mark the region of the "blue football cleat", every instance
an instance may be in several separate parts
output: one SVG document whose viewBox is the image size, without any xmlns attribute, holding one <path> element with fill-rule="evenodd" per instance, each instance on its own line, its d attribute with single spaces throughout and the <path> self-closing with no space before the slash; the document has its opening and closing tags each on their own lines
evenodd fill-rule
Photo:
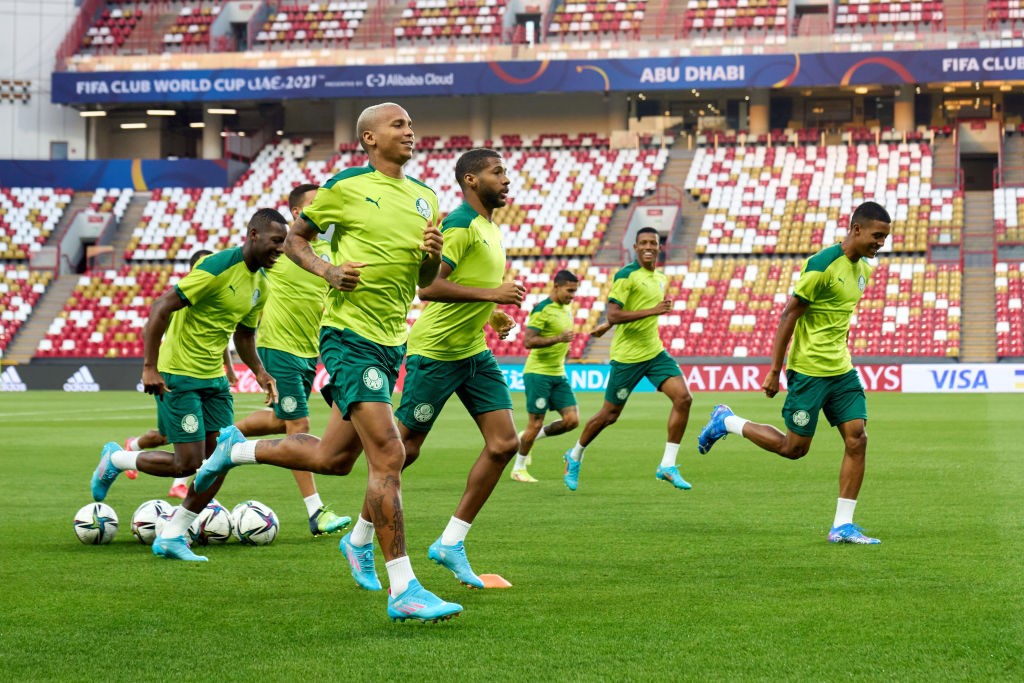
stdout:
<svg viewBox="0 0 1024 683">
<path fill-rule="evenodd" d="M 677 466 L 665 467 L 659 466 L 656 471 L 656 478 L 660 480 L 664 480 L 673 484 L 677 489 L 688 490 L 692 488 L 690 484 L 680 475 Z"/>
<path fill-rule="evenodd" d="M 408 619 L 426 622 L 435 622 L 449 619 L 459 614 L 463 609 L 461 605 L 444 601 L 423 587 L 417 579 L 413 579 L 399 596 L 393 596 L 389 595 L 387 613 L 392 620 L 403 622 Z"/>
<path fill-rule="evenodd" d="M 572 491 L 577 491 L 581 461 L 572 460 L 571 449 L 562 456 L 565 463 L 565 467 L 563 480 L 568 489 Z"/>
<path fill-rule="evenodd" d="M 707 454 L 718 440 L 725 438 L 728 433 L 725 426 L 725 418 L 734 415 L 733 411 L 726 405 L 720 404 L 715 406 L 711 413 L 710 420 L 701 431 L 698 437 L 698 450 L 700 454 Z"/>
<path fill-rule="evenodd" d="M 238 429 L 232 425 L 221 430 L 217 440 L 217 445 L 213 453 L 196 473 L 193 483 L 194 490 L 199 493 L 209 488 L 217 478 L 237 465 L 231 461 L 231 449 L 235 444 L 243 443 L 247 440 Z"/>
<path fill-rule="evenodd" d="M 443 545 L 440 538 L 429 547 L 428 556 L 434 562 L 450 570 L 461 583 L 470 588 L 481 589 L 485 588 L 483 582 L 473 571 L 468 561 L 462 540 L 453 545 Z"/>
<path fill-rule="evenodd" d="M 204 556 L 198 556 L 191 551 L 186 541 L 184 536 L 164 538 L 158 536 L 154 540 L 152 547 L 155 556 L 186 561 L 199 562 L 207 562 L 208 558 Z"/>
<path fill-rule="evenodd" d="M 112 464 L 110 455 L 123 449 L 117 442 L 109 442 L 102 448 L 100 460 L 91 480 L 91 490 L 94 501 L 99 502 L 105 499 L 110 487 L 121 471 Z"/>
<path fill-rule="evenodd" d="M 342 537 L 339 544 L 339 549 L 345 557 L 353 577 L 358 585 L 365 590 L 376 591 L 381 590 L 382 587 L 375 569 L 373 546 L 372 542 L 363 546 L 356 546 L 351 543 L 351 532 Z"/>
<path fill-rule="evenodd" d="M 870 544 L 881 544 L 880 540 L 876 538 L 872 538 L 865 535 L 862 528 L 852 523 L 848 523 L 830 529 L 827 540 L 831 543 Z"/>
</svg>

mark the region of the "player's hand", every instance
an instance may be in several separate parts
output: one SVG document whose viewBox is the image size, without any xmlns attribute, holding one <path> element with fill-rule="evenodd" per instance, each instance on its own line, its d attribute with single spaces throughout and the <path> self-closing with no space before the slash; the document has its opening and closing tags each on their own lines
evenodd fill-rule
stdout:
<svg viewBox="0 0 1024 683">
<path fill-rule="evenodd" d="M 593 328 L 590 334 L 593 337 L 598 338 L 602 336 L 606 333 L 612 328 L 612 324 L 606 321 L 604 321 Z"/>
<path fill-rule="evenodd" d="M 428 257 L 438 259 L 442 256 L 443 239 L 442 234 L 432 221 L 424 228 L 423 235 L 423 241 L 419 247 Z"/>
<path fill-rule="evenodd" d="M 368 265 L 360 262 L 347 262 L 339 266 L 332 266 L 325 272 L 325 279 L 331 287 L 339 291 L 351 291 L 356 288 L 360 281 L 360 269 Z"/>
<path fill-rule="evenodd" d="M 768 398 L 772 398 L 777 395 L 779 390 L 780 374 L 778 371 L 769 370 L 767 376 L 762 385 L 762 388 L 765 394 Z"/>
<path fill-rule="evenodd" d="M 575 332 L 570 330 L 563 333 L 559 336 L 559 342 L 572 342 L 575 337 Z"/>
<path fill-rule="evenodd" d="M 664 315 L 669 313 L 672 309 L 672 301 L 669 299 L 664 299 L 655 306 L 652 310 L 654 312 L 658 315 Z"/>
<path fill-rule="evenodd" d="M 226 366 L 226 376 L 229 386 L 234 386 L 238 383 L 238 378 L 236 374 L 231 366 Z"/>
<path fill-rule="evenodd" d="M 269 406 L 277 404 L 279 398 L 274 378 L 265 371 L 256 376 L 257 381 L 266 394 L 265 404 Z"/>
<path fill-rule="evenodd" d="M 142 377 L 142 382 L 145 393 L 159 397 L 171 391 L 166 386 L 163 376 L 154 368 L 144 367 Z"/>
<path fill-rule="evenodd" d="M 521 282 L 516 281 L 514 282 L 507 282 L 494 289 L 494 297 L 492 300 L 495 304 L 505 305 L 509 304 L 518 306 L 522 304 L 525 294 L 525 288 Z"/>
<path fill-rule="evenodd" d="M 498 335 L 499 339 L 503 340 L 507 338 L 512 329 L 516 326 L 515 320 L 505 312 L 496 310 L 492 314 L 488 322 Z"/>
</svg>

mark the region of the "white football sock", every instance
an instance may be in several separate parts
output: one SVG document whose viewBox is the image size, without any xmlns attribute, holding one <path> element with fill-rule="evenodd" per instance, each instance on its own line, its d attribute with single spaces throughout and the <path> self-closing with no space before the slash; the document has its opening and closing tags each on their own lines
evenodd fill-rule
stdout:
<svg viewBox="0 0 1024 683">
<path fill-rule="evenodd" d="M 175 512 L 171 519 L 167 521 L 160 535 L 161 538 L 173 538 L 183 536 L 197 517 L 199 513 L 190 511 L 179 505 L 175 510 Z"/>
<path fill-rule="evenodd" d="M 178 478 L 174 478 L 172 484 L 172 488 L 180 485 L 183 486 L 188 487 L 190 481 L 190 477 L 180 477 Z"/>
<path fill-rule="evenodd" d="M 535 436 L 534 441 L 539 440 L 548 436 L 546 432 L 546 427 L 542 426 L 539 431 L 537 435 Z"/>
<path fill-rule="evenodd" d="M 255 451 L 258 441 L 254 440 L 249 440 L 232 446 L 230 456 L 231 462 L 235 464 L 256 464 L 257 462 L 255 455 Z"/>
<path fill-rule="evenodd" d="M 126 443 L 126 450 L 133 451 L 140 450 L 138 445 L 139 437 L 130 437 Z"/>
<path fill-rule="evenodd" d="M 525 469 L 526 465 L 527 455 L 517 454 L 513 468 L 514 470 Z"/>
<path fill-rule="evenodd" d="M 386 567 L 390 585 L 389 589 L 392 596 L 397 596 L 406 590 L 410 582 L 416 578 L 411 566 L 408 556 L 402 556 L 386 563 Z"/>
<path fill-rule="evenodd" d="M 141 451 L 134 451 L 120 450 L 111 454 L 110 459 L 112 465 L 116 468 L 122 471 L 132 469 L 137 469 L 136 462 Z"/>
<path fill-rule="evenodd" d="M 665 448 L 661 463 L 661 467 L 665 468 L 675 466 L 676 464 L 677 455 L 680 444 L 667 442 Z"/>
<path fill-rule="evenodd" d="M 585 446 L 583 446 L 577 441 L 569 455 L 571 459 L 577 462 L 580 462 L 584 456 Z"/>
<path fill-rule="evenodd" d="M 311 495 L 303 499 L 306 506 L 308 516 L 312 517 L 312 515 L 323 505 L 318 492 Z"/>
<path fill-rule="evenodd" d="M 461 541 L 464 541 L 471 527 L 471 524 L 458 519 L 453 516 L 450 520 L 441 537 L 441 543 L 444 545 L 454 545 Z"/>
<path fill-rule="evenodd" d="M 857 501 L 853 499 L 838 498 L 836 513 L 834 519 L 833 528 L 848 524 L 853 522 L 853 516 Z"/>
<path fill-rule="evenodd" d="M 750 421 L 735 415 L 725 417 L 724 422 L 725 426 L 728 433 L 742 436 L 742 427 Z"/>
<path fill-rule="evenodd" d="M 361 547 L 372 543 L 374 535 L 374 527 L 372 523 L 366 520 L 360 515 L 357 519 L 350 534 L 350 541 L 352 545 Z"/>
</svg>

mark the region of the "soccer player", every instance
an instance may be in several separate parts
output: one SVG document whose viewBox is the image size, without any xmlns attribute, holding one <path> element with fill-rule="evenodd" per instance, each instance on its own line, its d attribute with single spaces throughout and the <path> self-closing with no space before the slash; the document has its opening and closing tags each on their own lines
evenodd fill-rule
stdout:
<svg viewBox="0 0 1024 683">
<path fill-rule="evenodd" d="M 362 515 L 340 544 L 357 584 L 368 590 L 381 590 L 374 563 L 372 540 L 375 532 L 383 552 L 390 583 L 387 612 L 390 619 L 432 621 L 450 618 L 463 610 L 460 605 L 443 601 L 420 585 L 407 556 L 401 494 L 401 473 L 406 454 L 392 414 L 391 396 L 408 338 L 407 315 L 418 286 L 426 287 L 434 280 L 440 268 L 443 239 L 435 224 L 439 211 L 435 192 L 404 173 L 403 167 L 412 157 L 416 137 L 408 113 L 397 104 L 385 103 L 366 108 L 357 119 L 357 135 L 370 160 L 368 166 L 346 169 L 326 182 L 290 230 L 285 251 L 294 262 L 327 281 L 330 286 L 320 334 L 320 354 L 331 377 L 331 414 L 322 439 L 297 433 L 278 440 L 246 441 L 237 429 L 226 430 L 214 453 L 198 473 L 194 486 L 202 491 L 233 466 L 246 463 L 262 463 L 326 474 L 348 475 L 359 453 L 365 448 L 369 473 Z M 333 228 L 333 263 L 322 260 L 311 248 L 313 238 Z"/>
<path fill-rule="evenodd" d="M 572 492 L 576 490 L 585 449 L 607 427 L 617 421 L 633 389 L 645 377 L 672 401 L 667 427 L 667 438 L 661 462 L 655 471 L 656 479 L 670 482 L 678 489 L 690 489 L 691 485 L 680 475 L 676 462 L 677 452 L 687 424 L 692 398 L 678 365 L 664 349 L 658 333 L 658 317 L 671 311 L 671 301 L 665 297 L 667 277 L 656 269 L 660 248 L 659 233 L 652 227 L 643 227 L 636 233 L 634 246 L 636 260 L 617 272 L 614 277 L 607 308 L 607 322 L 618 328 L 611 346 L 611 368 L 603 406 L 586 424 L 578 442 L 564 454 L 565 470 L 563 481 Z"/>
<path fill-rule="evenodd" d="M 143 334 L 145 355 L 142 380 L 146 392 L 155 396 L 160 430 L 174 446 L 174 452 L 152 451 L 126 451 L 113 441 L 105 445 L 91 483 L 93 498 L 101 502 L 119 473 L 131 468 L 156 476 L 181 477 L 196 471 L 203 459 L 215 450 L 219 431 L 233 421 L 233 401 L 222 364 L 223 354 L 232 333 L 240 358 L 251 369 L 270 402 L 277 401 L 276 385 L 256 353 L 255 334 L 259 316 L 268 298 L 269 283 L 263 269 L 272 267 L 283 252 L 287 232 L 286 219 L 274 209 L 260 209 L 249 220 L 245 244 L 207 257 L 174 287 L 168 289 L 154 302 Z M 171 559 L 207 561 L 191 552 L 184 533 L 220 487 L 220 479 L 198 493 L 193 485 L 185 499 L 153 543 L 153 554 Z"/>
<path fill-rule="evenodd" d="M 443 222 L 444 247 L 439 276 L 430 285 L 419 290 L 420 299 L 430 302 L 411 328 L 403 394 L 396 416 L 406 452 L 406 467 L 416 460 L 427 436 L 448 399 L 457 394 L 484 436 L 484 448 L 470 471 L 463 496 L 441 536 L 429 547 L 428 558 L 452 571 L 459 581 L 472 588 L 485 588 L 481 579 L 471 570 L 463 543 L 475 518 L 493 490 L 518 447 L 510 392 L 492 352 L 487 348 L 484 327 L 489 323 L 503 338 L 515 324 L 511 317 L 495 308 L 496 304 L 520 305 L 526 291 L 520 283 L 501 283 L 507 266 L 501 231 L 492 221 L 493 210 L 506 205 L 509 183 L 504 161 L 495 150 L 479 148 L 464 153 L 456 162 L 455 175 L 465 199 Z"/>
<path fill-rule="evenodd" d="M 772 425 L 755 423 L 735 415 L 727 405 L 716 405 L 698 438 L 698 452 L 707 453 L 717 441 L 731 434 L 740 435 L 765 450 L 793 461 L 808 454 L 821 410 L 831 425 L 837 427 L 844 441 L 844 454 L 839 475 L 839 495 L 835 517 L 827 538 L 831 543 L 879 544 L 880 540 L 866 536 L 861 528 L 853 524 L 853 515 L 865 472 L 867 436 L 865 428 L 867 416 L 865 391 L 852 362 L 848 341 L 850 319 L 865 290 L 872 268 L 864 259 L 875 257 L 890 234 L 891 218 L 883 206 L 871 201 L 860 204 L 852 215 L 850 229 L 843 241 L 820 251 L 805 261 L 792 295 L 781 316 L 773 345 L 772 363 L 762 387 L 768 399 L 778 395 L 780 375 L 785 360 L 788 392 L 782 411 L 787 430 L 785 434 Z M 786 351 L 793 342 L 786 362 Z"/>
<path fill-rule="evenodd" d="M 516 482 L 533 483 L 537 481 L 528 471 L 529 454 L 536 440 L 569 432 L 576 428 L 579 422 L 577 402 L 565 373 L 565 358 L 569 350 L 569 344 L 574 338 L 573 319 L 569 309 L 579 287 L 579 279 L 571 271 L 561 270 L 555 274 L 551 294 L 534 307 L 526 323 L 524 346 L 530 350 L 524 369 L 524 378 L 528 424 L 519 435 L 520 445 L 510 477 Z M 544 419 L 547 411 L 557 411 L 561 418 L 545 426 Z"/>
</svg>

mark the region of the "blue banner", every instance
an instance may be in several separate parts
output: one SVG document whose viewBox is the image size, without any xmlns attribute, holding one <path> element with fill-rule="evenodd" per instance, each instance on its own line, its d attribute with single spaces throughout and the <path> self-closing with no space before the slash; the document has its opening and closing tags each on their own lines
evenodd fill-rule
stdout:
<svg viewBox="0 0 1024 683">
<path fill-rule="evenodd" d="M 59 161 L 15 160 L 0 161 L 0 187 L 20 187 L 25 186 L 70 188 L 77 191 L 94 190 L 98 188 L 130 188 L 140 191 L 161 187 L 224 187 L 230 184 L 226 162 L 217 160 L 183 159 L 178 160 L 150 159 L 113 159 L 109 160 L 63 160 Z"/>
<path fill-rule="evenodd" d="M 421 65 L 388 65 L 291 68 L 129 72 L 54 72 L 52 79 L 52 101 L 64 104 L 131 102 L 139 103 L 324 98 L 521 94 L 543 92 L 593 92 L 733 88 L 774 88 L 873 84 L 936 83 L 952 81 L 1024 80 L 1024 48 L 911 51 L 870 53 L 829 53 L 548 61 L 522 61 Z"/>
</svg>

